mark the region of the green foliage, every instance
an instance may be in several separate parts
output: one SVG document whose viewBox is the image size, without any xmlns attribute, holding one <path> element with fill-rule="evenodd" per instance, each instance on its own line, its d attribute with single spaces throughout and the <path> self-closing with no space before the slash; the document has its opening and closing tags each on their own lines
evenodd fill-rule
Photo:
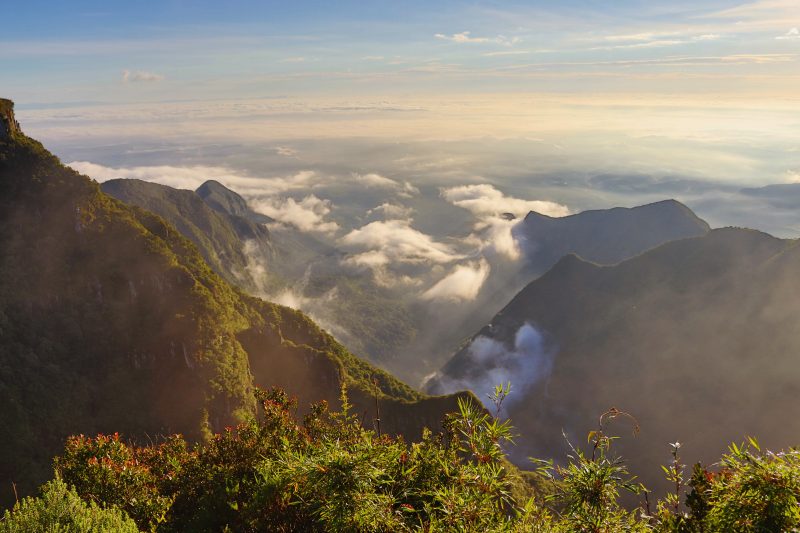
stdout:
<svg viewBox="0 0 800 533">
<path fill-rule="evenodd" d="M 22 500 L 10 511 L 6 511 L 0 522 L 0 533 L 139 533 L 136 524 L 125 513 L 114 507 L 103 508 L 95 503 L 82 500 L 73 489 L 69 489 L 63 481 L 56 479 L 43 485 L 41 497 L 29 497 Z"/>
<path fill-rule="evenodd" d="M 707 499 L 709 507 L 704 522 L 709 531 L 745 532 L 796 531 L 800 526 L 800 452 L 793 450 L 779 453 L 763 452 L 753 438 L 747 445 L 731 445 L 729 453 L 721 459 L 722 470 L 711 478 Z"/>
<path fill-rule="evenodd" d="M 531 517 L 530 509 L 512 495 L 519 478 L 512 475 L 514 468 L 505 462 L 501 446 L 511 438 L 510 424 L 494 419 L 469 400 L 459 401 L 459 411 L 448 417 L 444 434 L 426 433 L 421 441 L 412 444 L 364 429 L 357 416 L 345 409 L 332 413 L 324 403 L 315 405 L 299 425 L 292 415 L 295 405 L 282 391 L 258 392 L 262 410 L 259 418 L 217 435 L 208 443 L 189 449 L 179 436 L 157 446 L 141 447 L 126 445 L 117 436 L 69 439 L 64 453 L 56 461 L 57 471 L 83 498 L 121 507 L 135 519 L 140 528 L 167 531 L 263 531 L 414 531 L 424 527 L 431 531 L 511 530 Z"/>
<path fill-rule="evenodd" d="M 86 519 L 124 520 L 130 515 L 140 530 L 172 532 L 237 531 L 316 532 L 484 531 L 488 532 L 613 533 L 619 532 L 698 533 L 796 531 L 800 523 L 800 453 L 793 450 L 780 453 L 762 452 L 754 438 L 746 445 L 733 445 L 715 472 L 696 464 L 687 483 L 679 455 L 680 443 L 671 444 L 673 461 L 662 469 L 675 490 L 656 503 L 655 513 L 649 514 L 649 495 L 611 450 L 615 439 L 604 431 L 605 420 L 629 415 L 614 408 L 601 416 L 598 430 L 590 431 L 586 451 L 572 445 L 565 465 L 535 459 L 538 469 L 525 476 L 538 476 L 550 485 L 550 489 L 525 490 L 520 484 L 523 477 L 506 461 L 503 449 L 511 443 L 512 431 L 509 421 L 498 420 L 469 399 L 459 399 L 457 412 L 448 415 L 442 433 L 425 432 L 419 441 L 410 443 L 365 429 L 353 411 L 343 385 L 342 410 L 332 412 L 324 402 L 314 405 L 300 423 L 295 417 L 297 403 L 281 390 L 256 391 L 260 416 L 214 436 L 208 443 L 190 446 L 178 435 L 157 444 L 143 447 L 124 443 L 117 435 L 69 438 L 63 454 L 55 460 L 57 479 L 45 486 L 43 499 L 24 501 L 0 523 L 0 533 L 25 520 L 48 520 L 51 515 L 68 524 Z M 622 493 L 646 495 L 642 508 L 627 509 L 620 503 Z M 498 406 L 510 389 L 499 385 L 494 394 Z M 47 497 L 54 487 L 62 487 L 58 497 Z M 76 488 L 66 493 L 64 482 Z"/>
<path fill-rule="evenodd" d="M 615 438 L 603 432 L 603 420 L 629 414 L 613 409 L 601 415 L 599 429 L 590 432 L 587 439 L 591 446 L 591 455 L 586 454 L 570 443 L 571 454 L 567 457 L 571 460 L 566 466 L 554 465 L 552 461 L 532 460 L 539 465 L 539 472 L 555 484 L 558 490 L 547 499 L 559 502 L 558 508 L 564 509 L 559 513 L 558 527 L 565 531 L 582 531 L 594 533 L 617 531 L 646 531 L 649 523 L 638 516 L 639 511 L 628 512 L 619 505 L 620 490 L 639 495 L 643 488 L 628 471 L 622 459 L 611 455 L 610 448 Z"/>
<path fill-rule="evenodd" d="M 671 495 L 659 504 L 659 509 L 654 521 L 656 531 L 688 533 L 702 532 L 715 533 L 749 533 L 797 531 L 800 527 L 800 453 L 795 450 L 777 453 L 762 451 L 756 439 L 748 438 L 748 444 L 732 444 L 715 471 L 696 464 L 688 484 L 691 490 L 685 499 L 686 511 L 681 511 L 675 495 Z M 682 474 L 676 475 L 681 469 L 677 455 L 677 448 L 673 445 L 673 466 L 664 468 L 668 473 L 668 478 L 676 482 L 676 496 L 684 483 Z"/>
<path fill-rule="evenodd" d="M 14 439 L 0 439 L 0 506 L 13 503 L 12 480 L 22 495 L 30 494 L 50 475 L 50 461 L 68 435 L 121 431 L 134 440 L 180 432 L 190 442 L 212 439 L 214 433 L 254 416 L 257 406 L 252 393 L 254 385 L 282 385 L 307 403 L 324 399 L 335 401 L 341 381 L 347 384 L 359 411 L 374 406 L 376 396 L 403 426 L 383 429 L 416 437 L 424 425 L 435 425 L 453 403 L 425 397 L 386 373 L 355 357 L 303 314 L 247 296 L 213 272 L 193 243 L 158 215 L 129 206 L 104 194 L 96 183 L 66 167 L 37 142 L 21 134 L 0 141 L 0 398 L 4 400 L 0 424 Z M 231 236 L 217 227 L 218 214 L 207 213 L 211 231 L 225 244 Z M 201 199 L 178 207 L 204 209 Z"/>
<path fill-rule="evenodd" d="M 254 280 L 248 272 L 248 258 L 244 251 L 245 241 L 251 241 L 251 245 L 263 255 L 271 250 L 268 229 L 242 218 L 213 210 L 194 192 L 133 179 L 115 179 L 100 184 L 103 192 L 128 204 L 138 206 L 162 217 L 193 243 L 210 267 L 227 281 L 255 293 L 261 280 Z"/>
<path fill-rule="evenodd" d="M 99 435 L 95 438 L 80 436 L 68 438 L 63 454 L 55 460 L 55 468 L 78 492 L 89 500 L 122 508 L 145 529 L 150 529 L 164 520 L 164 516 L 172 502 L 170 498 L 159 494 L 157 482 L 161 479 L 168 480 L 175 476 L 174 468 L 186 444 L 180 439 L 174 438 L 158 447 L 150 448 L 132 448 L 120 441 L 118 433 L 111 436 Z"/>
</svg>

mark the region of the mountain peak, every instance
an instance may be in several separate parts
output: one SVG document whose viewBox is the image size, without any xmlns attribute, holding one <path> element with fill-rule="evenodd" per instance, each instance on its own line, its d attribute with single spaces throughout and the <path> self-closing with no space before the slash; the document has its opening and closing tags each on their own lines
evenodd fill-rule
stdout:
<svg viewBox="0 0 800 533">
<path fill-rule="evenodd" d="M 219 182 L 214 180 L 207 180 L 195 191 L 209 206 L 217 211 L 223 212 L 232 215 L 247 217 L 250 211 L 246 201 L 237 193 L 228 188 Z"/>
<path fill-rule="evenodd" d="M 14 102 L 7 99 L 0 98 L 0 138 L 8 137 L 21 132 L 19 124 L 15 119 L 14 110 Z"/>
<path fill-rule="evenodd" d="M 197 191 L 219 191 L 232 192 L 232 191 L 219 182 L 212 179 L 208 179 L 204 183 L 198 187 Z"/>
</svg>

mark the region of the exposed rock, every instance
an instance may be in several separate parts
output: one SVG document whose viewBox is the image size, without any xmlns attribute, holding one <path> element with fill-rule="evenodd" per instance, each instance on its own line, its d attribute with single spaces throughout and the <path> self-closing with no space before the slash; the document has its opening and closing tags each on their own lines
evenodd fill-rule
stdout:
<svg viewBox="0 0 800 533">
<path fill-rule="evenodd" d="M 0 138 L 5 138 L 20 132 L 20 127 L 18 122 L 16 121 L 14 113 L 14 103 L 10 100 L 0 98 Z"/>
</svg>

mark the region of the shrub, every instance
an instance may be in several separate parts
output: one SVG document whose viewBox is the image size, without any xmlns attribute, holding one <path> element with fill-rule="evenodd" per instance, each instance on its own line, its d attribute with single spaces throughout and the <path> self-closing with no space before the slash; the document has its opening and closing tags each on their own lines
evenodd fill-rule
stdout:
<svg viewBox="0 0 800 533">
<path fill-rule="evenodd" d="M 325 403 L 314 405 L 301 423 L 294 418 L 295 402 L 280 390 L 256 393 L 261 406 L 258 418 L 218 434 L 205 444 L 190 447 L 179 435 L 157 445 L 138 447 L 125 444 L 118 436 L 72 437 L 56 463 L 58 475 L 77 489 L 64 496 L 24 503 L 4 523 L 1 533 L 27 516 L 28 509 L 78 523 L 87 513 L 123 521 L 127 512 L 142 530 L 172 531 L 379 532 L 441 531 L 522 532 L 655 532 L 690 533 L 796 531 L 800 525 L 800 452 L 763 453 L 753 438 L 747 446 L 732 446 L 715 471 L 696 464 L 688 483 L 678 453 L 679 443 L 672 444 L 673 461 L 663 469 L 675 490 L 658 502 L 652 516 L 648 509 L 626 509 L 618 503 L 622 492 L 639 493 L 645 490 L 611 449 L 616 438 L 604 433 L 603 421 L 629 414 L 613 409 L 601 415 L 599 429 L 589 433 L 587 451 L 572 445 L 566 464 L 536 460 L 537 470 L 522 477 L 506 459 L 502 448 L 511 442 L 512 427 L 468 400 L 459 401 L 457 412 L 448 416 L 442 434 L 425 433 L 419 442 L 409 443 L 362 428 L 343 391 L 341 412 L 330 412 Z M 508 390 L 498 388 L 494 397 L 498 408 Z M 45 495 L 63 484 L 58 479 L 45 487 Z M 535 475 L 540 480 L 524 487 L 521 479 Z"/>
<path fill-rule="evenodd" d="M 0 522 L 0 533 L 139 533 L 136 524 L 124 512 L 114 507 L 103 508 L 92 502 L 87 503 L 78 496 L 74 489 L 69 489 L 63 481 L 56 479 L 43 485 L 41 497 L 28 497 L 17 503 L 11 511 L 6 511 Z"/>
</svg>

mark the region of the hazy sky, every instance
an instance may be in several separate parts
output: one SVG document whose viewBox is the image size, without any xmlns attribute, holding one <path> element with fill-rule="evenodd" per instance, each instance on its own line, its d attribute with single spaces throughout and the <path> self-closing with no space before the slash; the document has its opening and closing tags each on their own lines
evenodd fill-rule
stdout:
<svg viewBox="0 0 800 533">
<path fill-rule="evenodd" d="M 63 159 L 129 169 L 134 175 L 147 175 L 146 165 L 198 165 L 222 167 L 257 178 L 308 171 L 338 174 L 375 172 L 402 181 L 452 186 L 489 183 L 526 200 L 555 201 L 577 210 L 677 196 L 716 224 L 757 224 L 759 215 L 773 217 L 758 227 L 784 235 L 800 234 L 800 217 L 784 206 L 778 221 L 762 197 L 732 210 L 720 200 L 742 188 L 800 181 L 800 0 L 641 0 L 492 2 L 486 1 L 299 2 L 162 0 L 133 2 L 29 0 L 4 11 L 0 39 L 0 93 L 15 100 L 24 130 L 48 143 Z M 716 189 L 712 196 L 704 196 L 708 183 Z"/>
<path fill-rule="evenodd" d="M 791 96 L 799 92 L 800 4 L 795 0 L 734 0 L 664 1 L 640 0 L 492 2 L 436 1 L 311 2 L 146 0 L 137 2 L 31 0 L 5 10 L 0 51 L 4 90 L 27 102 L 104 101 L 159 101 L 181 99 L 314 95 L 360 97 L 384 95 L 437 96 L 456 94 L 533 92 L 581 94 L 679 93 L 716 97 Z"/>
</svg>

